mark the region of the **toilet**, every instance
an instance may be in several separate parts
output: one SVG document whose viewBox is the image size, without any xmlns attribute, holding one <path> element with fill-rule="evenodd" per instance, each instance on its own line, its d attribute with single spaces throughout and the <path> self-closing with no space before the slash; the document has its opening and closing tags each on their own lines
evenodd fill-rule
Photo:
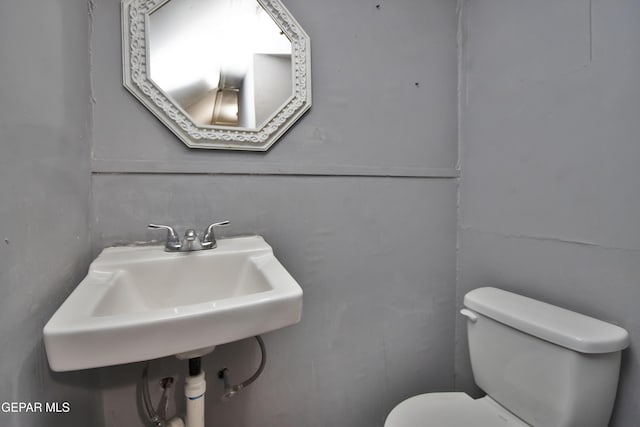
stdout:
<svg viewBox="0 0 640 427">
<path fill-rule="evenodd" d="M 492 287 L 483 287 L 465 294 L 461 315 L 466 316 L 470 358 L 475 382 L 487 395 L 476 400 L 464 393 L 429 393 L 412 397 L 398 404 L 388 415 L 383 427 L 604 427 L 608 426 L 616 395 L 622 350 L 629 346 L 629 336 L 626 330 L 612 324 L 529 298 Z"/>
</svg>

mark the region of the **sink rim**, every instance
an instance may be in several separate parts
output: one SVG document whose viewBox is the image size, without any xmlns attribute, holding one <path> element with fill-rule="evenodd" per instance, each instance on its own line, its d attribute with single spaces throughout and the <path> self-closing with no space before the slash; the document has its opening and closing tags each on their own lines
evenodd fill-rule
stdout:
<svg viewBox="0 0 640 427">
<path fill-rule="evenodd" d="M 218 249 L 188 253 L 166 253 L 161 245 L 112 247 L 104 249 L 92 263 L 87 274 L 58 309 L 44 327 L 44 337 L 50 364 L 54 370 L 68 370 L 102 366 L 152 359 L 190 351 L 197 348 L 167 344 L 167 351 L 156 351 L 152 357 L 141 357 L 145 349 L 140 349 L 138 356 L 107 364 L 84 363 L 82 367 L 68 367 L 73 364 L 59 360 L 53 363 L 49 352 L 55 346 L 51 340 L 73 340 L 97 341 L 102 335 L 106 340 L 113 334 L 118 334 L 122 337 L 139 334 L 142 341 L 149 341 L 151 346 L 159 347 L 158 340 L 145 337 L 147 333 L 159 333 L 157 328 L 177 329 L 181 326 L 203 328 L 206 323 L 212 322 L 211 328 L 215 328 L 219 322 L 226 324 L 230 321 L 220 317 L 249 316 L 254 313 L 271 316 L 268 323 L 282 325 L 274 328 L 253 319 L 236 319 L 237 322 L 249 325 L 245 329 L 262 333 L 299 322 L 302 308 L 302 289 L 274 255 L 272 249 L 261 236 L 243 236 L 218 240 Z M 246 259 L 254 264 L 271 289 L 259 292 L 171 307 L 158 307 L 147 310 L 103 315 L 94 315 L 96 309 L 114 282 L 113 277 L 117 270 L 113 268 L 118 258 L 129 257 L 134 254 L 143 260 L 175 258 L 186 256 L 209 257 L 230 254 L 249 254 Z M 247 335 L 224 341 L 212 338 L 196 347 L 200 348 L 245 338 L 255 334 L 251 332 Z M 280 307 L 284 311 L 281 315 L 269 307 Z M 225 336 L 224 331 L 209 336 Z M 186 337 L 178 337 L 176 341 L 186 341 Z"/>
</svg>

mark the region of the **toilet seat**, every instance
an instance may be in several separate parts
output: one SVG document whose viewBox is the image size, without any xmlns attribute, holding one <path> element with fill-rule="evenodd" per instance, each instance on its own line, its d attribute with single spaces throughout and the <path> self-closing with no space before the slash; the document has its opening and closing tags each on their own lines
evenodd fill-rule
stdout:
<svg viewBox="0 0 640 427">
<path fill-rule="evenodd" d="M 483 398 L 475 400 L 465 393 L 429 393 L 412 397 L 398 404 L 390 413 L 385 422 L 384 427 L 512 427 L 531 427 L 509 412 L 487 396 Z"/>
</svg>

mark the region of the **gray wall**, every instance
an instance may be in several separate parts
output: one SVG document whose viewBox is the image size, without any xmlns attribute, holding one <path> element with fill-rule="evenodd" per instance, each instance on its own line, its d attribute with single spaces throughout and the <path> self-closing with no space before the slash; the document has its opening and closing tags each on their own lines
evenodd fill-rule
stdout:
<svg viewBox="0 0 640 427">
<path fill-rule="evenodd" d="M 457 147 L 457 106 L 456 3 L 450 0 L 380 2 L 327 0 L 322 2 L 291 0 L 283 1 L 312 39 L 314 107 L 268 153 L 253 153 L 189 150 L 121 86 L 119 1 L 98 0 L 94 11 L 91 44 L 95 107 L 93 133 L 93 250 L 118 242 L 162 237 L 145 229 L 149 221 L 202 227 L 212 220 L 229 219 L 233 224 L 222 235 L 261 233 L 304 289 L 304 314 L 300 324 L 264 335 L 270 358 L 263 378 L 225 406 L 216 399 L 222 388 L 214 373 L 223 366 L 230 367 L 236 381 L 248 376 L 257 362 L 255 344 L 250 340 L 221 346 L 203 361 L 209 378 L 208 426 L 381 426 L 388 411 L 401 400 L 415 393 L 451 389 L 453 385 Z M 135 396 L 140 363 L 101 369 L 106 426 L 140 425 Z M 151 365 L 152 375 L 183 374 L 186 366 L 168 357 Z"/>
<path fill-rule="evenodd" d="M 42 329 L 45 323 L 85 273 L 89 258 L 89 202 L 90 186 L 88 26 L 87 5 L 84 0 L 42 2 L 34 0 L 7 0 L 0 3 L 0 161 L 0 402 L 70 402 L 69 414 L 14 414 L 0 412 L 0 425 L 10 427 L 82 426 L 90 419 L 92 425 L 103 425 L 96 371 L 56 374 L 49 371 L 42 342 Z"/>
<path fill-rule="evenodd" d="M 636 343 L 640 341 L 640 283 L 640 198 L 638 193 L 640 148 L 640 86 L 637 79 L 640 74 L 640 3 L 635 1 L 587 0 L 568 0 L 545 2 L 487 0 L 462 2 L 461 36 L 463 40 L 461 62 L 461 212 L 459 226 L 459 266 L 458 303 L 469 289 L 485 285 L 496 285 L 625 326 L 631 334 L 631 348 L 624 353 L 619 396 L 611 426 L 635 426 L 640 416 L 640 367 Z M 465 326 L 458 320 L 456 375 L 457 388 L 473 390 L 466 350 Z"/>
<path fill-rule="evenodd" d="M 312 38 L 314 108 L 266 154 L 188 150 L 121 87 L 119 1 L 96 0 L 89 18 L 85 0 L 44 2 L 10 0 L 0 3 L 0 100 L 0 384 L 0 401 L 70 401 L 72 411 L 65 415 L 0 415 L 2 426 L 102 425 L 141 425 L 135 400 L 140 363 L 75 373 L 54 374 L 48 370 L 41 340 L 42 326 L 84 274 L 89 260 L 104 246 L 119 242 L 156 238 L 144 228 L 150 220 L 199 227 L 214 219 L 231 219 L 233 225 L 221 234 L 262 233 L 305 290 L 305 308 L 301 324 L 265 335 L 270 357 L 264 377 L 226 406 L 217 402 L 216 370 L 227 365 L 237 381 L 250 373 L 257 361 L 255 345 L 250 339 L 222 346 L 204 360 L 210 381 L 209 426 L 380 426 L 390 407 L 412 394 L 454 388 L 454 304 L 470 289 L 490 283 L 620 324 L 632 333 L 632 343 L 640 339 L 639 295 L 640 245 L 638 182 L 640 87 L 637 83 L 640 6 L 634 1 L 566 0 L 545 3 L 460 0 L 460 140 L 462 173 L 460 195 L 458 282 L 455 288 L 456 174 L 456 13 L 454 1 L 347 2 L 286 0 L 286 4 Z M 634 344 L 624 355 L 620 391 L 612 426 L 629 426 L 639 418 L 640 373 Z M 475 394 L 466 351 L 464 324 L 456 321 L 455 387 Z M 184 363 L 168 357 L 151 364 L 153 378 L 185 371 Z"/>
</svg>

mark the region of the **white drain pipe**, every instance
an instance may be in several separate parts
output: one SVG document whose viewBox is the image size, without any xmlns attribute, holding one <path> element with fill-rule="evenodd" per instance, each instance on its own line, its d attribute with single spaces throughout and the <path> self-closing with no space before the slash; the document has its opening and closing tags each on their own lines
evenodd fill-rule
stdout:
<svg viewBox="0 0 640 427">
<path fill-rule="evenodd" d="M 186 402 L 186 415 L 184 420 L 178 417 L 173 418 L 166 423 L 166 427 L 205 427 L 205 397 L 206 387 L 205 374 L 201 367 L 201 361 L 200 357 L 189 358 L 189 375 L 185 378 L 184 391 Z"/>
<path fill-rule="evenodd" d="M 206 384 L 204 371 L 201 370 L 197 375 L 186 377 L 185 382 L 186 412 L 186 427 L 205 427 L 205 398 Z"/>
</svg>

